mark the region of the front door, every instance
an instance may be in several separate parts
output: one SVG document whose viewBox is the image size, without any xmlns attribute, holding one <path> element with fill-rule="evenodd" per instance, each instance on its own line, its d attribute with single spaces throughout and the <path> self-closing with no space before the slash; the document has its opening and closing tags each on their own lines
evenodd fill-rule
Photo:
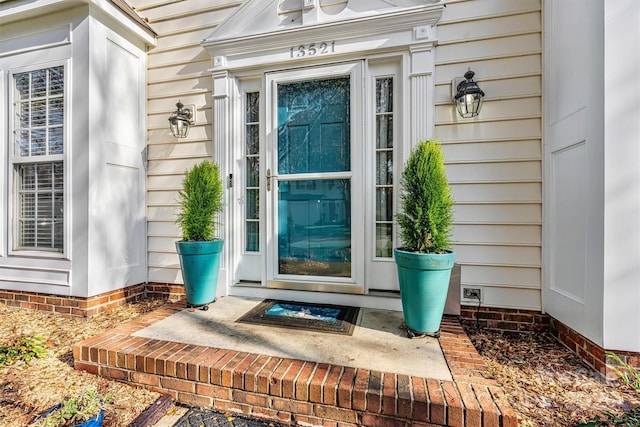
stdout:
<svg viewBox="0 0 640 427">
<path fill-rule="evenodd" d="M 353 131 L 361 119 L 353 116 L 352 97 L 362 95 L 355 82 L 360 66 L 356 64 L 342 67 L 330 74 L 322 70 L 281 73 L 270 75 L 267 82 L 272 101 L 270 135 L 267 139 L 266 197 L 267 201 L 267 286 L 281 288 L 363 293 L 361 262 L 363 248 L 362 235 L 362 201 L 361 180 L 356 159 L 361 157 L 362 144 L 354 144 L 357 133 Z"/>
</svg>

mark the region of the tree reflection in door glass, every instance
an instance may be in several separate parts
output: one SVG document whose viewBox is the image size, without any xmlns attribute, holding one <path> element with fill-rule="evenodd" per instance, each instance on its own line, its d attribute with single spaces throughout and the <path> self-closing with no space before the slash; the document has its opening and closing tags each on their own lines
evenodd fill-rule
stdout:
<svg viewBox="0 0 640 427">
<path fill-rule="evenodd" d="M 346 179 L 337 179 L 333 180 L 310 180 L 281 182 L 278 189 L 279 230 L 279 273 L 284 274 L 347 277 L 351 277 L 351 222 L 350 181 Z"/>
<path fill-rule="evenodd" d="M 350 78 L 339 78 L 278 84 L 278 173 L 283 174 L 350 171 Z"/>
</svg>

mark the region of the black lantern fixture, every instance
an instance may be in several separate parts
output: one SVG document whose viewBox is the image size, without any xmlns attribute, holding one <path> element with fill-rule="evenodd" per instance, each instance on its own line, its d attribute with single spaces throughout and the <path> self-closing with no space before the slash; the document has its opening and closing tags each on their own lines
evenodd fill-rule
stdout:
<svg viewBox="0 0 640 427">
<path fill-rule="evenodd" d="M 191 124 L 193 124 L 192 119 L 194 115 L 194 108 L 186 107 L 188 108 L 183 108 L 184 106 L 179 100 L 176 104 L 177 110 L 172 113 L 169 118 L 170 128 L 174 136 L 178 138 L 186 138 Z"/>
<path fill-rule="evenodd" d="M 469 69 L 464 75 L 464 80 L 462 79 L 457 83 L 456 92 L 454 98 L 458 112 L 462 118 L 470 118 L 478 116 L 482 106 L 483 100 L 485 94 L 473 79 L 475 73 Z"/>
</svg>

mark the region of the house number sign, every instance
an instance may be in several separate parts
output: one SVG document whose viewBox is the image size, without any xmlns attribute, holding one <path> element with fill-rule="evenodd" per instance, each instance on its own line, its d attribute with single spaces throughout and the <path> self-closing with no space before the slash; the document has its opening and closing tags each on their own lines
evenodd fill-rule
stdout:
<svg viewBox="0 0 640 427">
<path fill-rule="evenodd" d="M 327 54 L 335 52 L 335 40 L 330 42 L 325 42 L 305 44 L 301 45 L 295 46 L 290 47 L 290 58 L 297 58 L 308 57 Z"/>
</svg>

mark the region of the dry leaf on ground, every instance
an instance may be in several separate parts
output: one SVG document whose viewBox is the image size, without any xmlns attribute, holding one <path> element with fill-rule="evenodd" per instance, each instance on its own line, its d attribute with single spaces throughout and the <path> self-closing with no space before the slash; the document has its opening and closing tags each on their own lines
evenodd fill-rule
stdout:
<svg viewBox="0 0 640 427">
<path fill-rule="evenodd" d="M 44 337 L 46 341 L 47 355 L 40 359 L 34 359 L 28 364 L 19 362 L 10 366 L 0 367 L 0 427 L 25 426 L 32 422 L 36 416 L 62 400 L 80 394 L 89 386 L 95 386 L 101 394 L 111 393 L 113 400 L 105 406 L 105 427 L 127 425 L 150 404 L 159 397 L 158 393 L 101 378 L 85 372 L 77 371 L 73 368 L 72 345 L 78 341 L 98 334 L 121 323 L 135 318 L 164 304 L 162 301 L 144 300 L 136 303 L 123 305 L 107 313 L 102 313 L 87 319 L 31 310 L 21 309 L 0 305 L 0 342 L 8 342 L 10 337 L 21 335 L 35 335 Z"/>
<path fill-rule="evenodd" d="M 603 414 L 608 411 L 618 414 L 633 407 L 640 405 L 640 393 L 618 381 L 605 381 L 594 371 L 583 364 L 580 359 L 548 334 L 504 335 L 498 333 L 467 328 L 467 332 L 474 345 L 487 364 L 494 377 L 503 388 L 515 410 L 521 418 L 521 427 L 567 427 L 592 420 L 597 416 L 606 419 Z"/>
</svg>

